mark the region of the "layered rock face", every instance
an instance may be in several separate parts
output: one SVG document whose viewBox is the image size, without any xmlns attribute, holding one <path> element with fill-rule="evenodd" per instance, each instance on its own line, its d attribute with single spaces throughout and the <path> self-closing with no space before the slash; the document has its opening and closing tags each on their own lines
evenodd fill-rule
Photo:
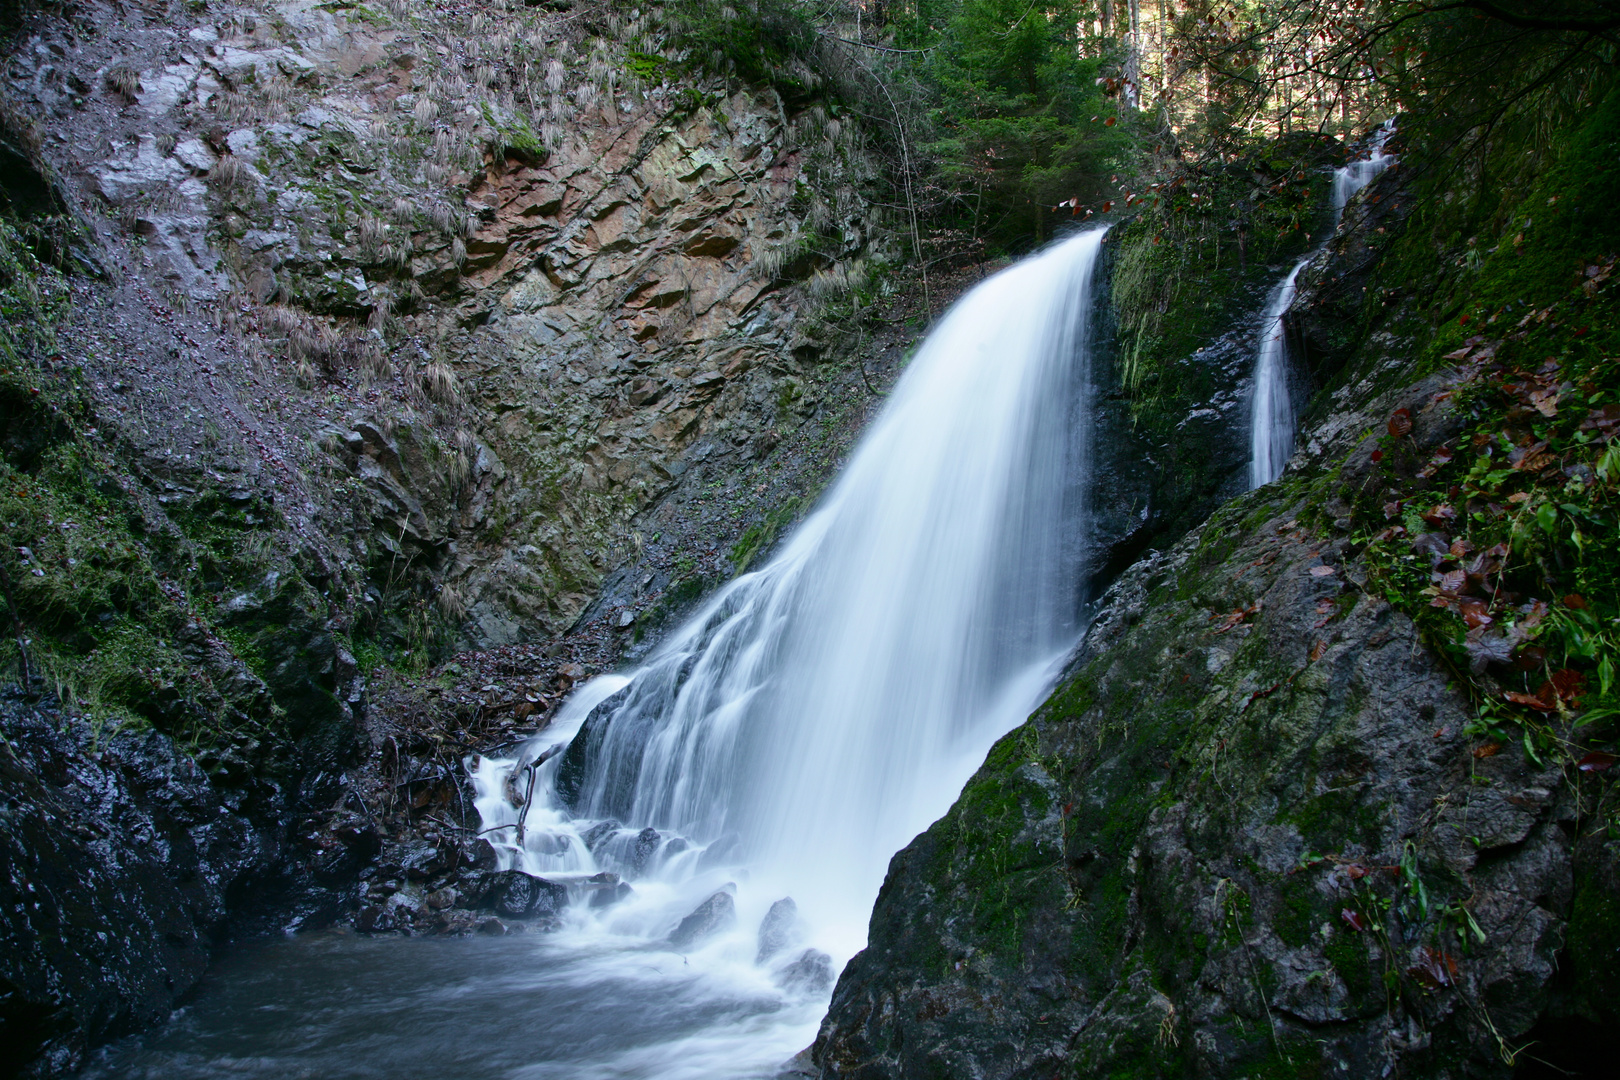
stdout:
<svg viewBox="0 0 1620 1080">
<path fill-rule="evenodd" d="M 97 230 L 115 254 L 131 239 L 129 270 L 157 284 L 180 307 L 224 303 L 227 338 L 242 333 L 244 373 L 285 405 L 327 531 L 377 587 L 450 588 L 444 607 L 464 645 L 503 645 L 567 629 L 610 569 L 646 545 L 635 519 L 700 462 L 756 460 L 816 409 L 825 391 L 824 344 L 795 325 L 804 294 L 781 286 L 808 278 L 823 292 L 859 279 L 872 225 L 848 193 L 860 170 L 846 162 L 853 131 L 812 115 L 791 122 L 775 93 L 701 90 L 631 73 L 624 52 L 656 29 L 638 16 L 584 32 L 564 18 L 426 15 L 404 5 L 383 16 L 294 2 L 178 21 L 91 7 L 99 35 L 81 38 L 52 23 L 24 43 L 13 63 L 13 95 L 40 110 L 46 158 L 106 221 Z M 845 196 L 836 210 L 817 192 L 840 186 Z"/>
</svg>

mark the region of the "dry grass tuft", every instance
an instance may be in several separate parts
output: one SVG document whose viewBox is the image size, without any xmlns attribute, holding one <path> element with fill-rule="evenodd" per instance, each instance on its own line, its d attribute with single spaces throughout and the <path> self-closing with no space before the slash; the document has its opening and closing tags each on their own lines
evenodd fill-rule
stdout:
<svg viewBox="0 0 1620 1080">
<path fill-rule="evenodd" d="M 459 622 L 466 618 L 468 607 L 459 589 L 454 584 L 445 584 L 440 587 L 436 600 L 437 605 L 445 617 L 455 622 Z"/>
<path fill-rule="evenodd" d="M 120 62 L 112 65 L 106 71 L 104 77 L 107 88 L 132 103 L 136 101 L 140 88 L 139 73 L 131 64 Z"/>
<path fill-rule="evenodd" d="M 386 234 L 386 226 L 381 220 L 370 214 L 366 214 L 361 217 L 358 228 L 358 242 L 361 249 L 367 252 L 375 252 L 383 246 Z"/>
<path fill-rule="evenodd" d="M 428 398 L 441 404 L 452 405 L 459 401 L 459 388 L 455 375 L 448 365 L 437 361 L 426 364 L 422 376 L 422 388 Z"/>
<path fill-rule="evenodd" d="M 233 190 L 242 184 L 246 177 L 246 173 L 239 159 L 229 153 L 220 157 L 208 174 L 208 180 L 217 188 L 223 191 Z"/>
</svg>

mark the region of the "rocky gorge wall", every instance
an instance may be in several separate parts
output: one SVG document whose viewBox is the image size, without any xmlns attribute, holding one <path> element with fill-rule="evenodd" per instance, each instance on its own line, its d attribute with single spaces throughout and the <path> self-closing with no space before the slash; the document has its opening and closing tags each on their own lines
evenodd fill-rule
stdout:
<svg viewBox="0 0 1620 1080">
<path fill-rule="evenodd" d="M 160 1018 L 200 978 L 209 948 L 224 935 L 346 918 L 398 896 L 372 928 L 470 929 L 420 901 L 421 881 L 456 881 L 476 857 L 424 816 L 468 811 L 457 795 L 462 752 L 541 724 L 574 681 L 653 641 L 661 625 L 756 557 L 811 502 L 898 365 L 920 314 L 895 295 L 897 331 L 863 332 L 858 363 L 826 309 L 883 298 L 865 270 L 883 260 L 882 231 L 854 193 L 868 175 L 856 128 L 815 108 L 677 68 L 657 18 L 482 7 L 93 4 L 33 15 L 9 42 L 5 67 L 0 434 L 9 671 L 23 689 L 5 716 L 5 906 L 18 917 L 0 948 L 0 1022 L 7 1067 L 54 1076 L 100 1040 Z M 158 926 L 150 949 L 114 930 Z M 182 894 L 149 883 L 167 861 Z M 434 669 L 452 650 L 474 647 L 477 659 Z"/>
</svg>

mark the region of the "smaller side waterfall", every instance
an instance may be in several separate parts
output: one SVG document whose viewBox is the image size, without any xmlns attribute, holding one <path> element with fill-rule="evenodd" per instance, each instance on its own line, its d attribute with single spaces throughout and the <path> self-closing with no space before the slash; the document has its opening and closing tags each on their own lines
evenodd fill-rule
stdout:
<svg viewBox="0 0 1620 1080">
<path fill-rule="evenodd" d="M 1325 243 L 1298 260 L 1269 296 L 1261 326 L 1261 336 L 1255 359 L 1251 422 L 1250 488 L 1259 487 L 1280 475 L 1292 454 L 1295 440 L 1296 415 L 1289 384 L 1290 371 L 1284 318 L 1294 300 L 1298 275 L 1321 251 Z M 1382 150 L 1393 131 L 1393 122 L 1385 122 L 1371 140 L 1369 156 L 1335 170 L 1331 191 L 1334 230 L 1338 228 L 1349 200 L 1389 167 L 1394 159 Z"/>
<path fill-rule="evenodd" d="M 1276 286 L 1266 307 L 1255 368 L 1255 385 L 1252 408 L 1251 431 L 1250 488 L 1258 487 L 1279 476 L 1292 452 L 1295 433 L 1295 414 L 1290 391 L 1284 316 L 1293 303 L 1298 276 L 1315 252 L 1297 261 L 1284 279 Z"/>
</svg>

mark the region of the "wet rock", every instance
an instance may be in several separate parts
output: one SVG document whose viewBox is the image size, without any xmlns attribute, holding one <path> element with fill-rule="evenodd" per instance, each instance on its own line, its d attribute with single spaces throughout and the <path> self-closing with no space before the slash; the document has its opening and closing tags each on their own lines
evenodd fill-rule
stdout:
<svg viewBox="0 0 1620 1080">
<path fill-rule="evenodd" d="M 797 910 L 795 902 L 790 898 L 784 898 L 773 903 L 761 924 L 759 931 L 756 964 L 762 964 L 788 946 L 797 921 Z"/>
<path fill-rule="evenodd" d="M 729 891 L 721 890 L 711 895 L 690 914 L 685 917 L 668 938 L 669 945 L 678 950 L 687 950 L 701 943 L 716 934 L 729 929 L 735 924 L 736 919 L 734 899 Z"/>
<path fill-rule="evenodd" d="M 386 905 L 374 904 L 361 909 L 355 919 L 355 929 L 363 933 L 374 933 L 391 931 L 398 928 L 393 910 Z"/>
<path fill-rule="evenodd" d="M 423 842 L 413 846 L 401 855 L 399 862 L 408 877 L 413 880 L 420 881 L 430 879 L 455 868 L 458 862 L 459 852 L 453 843 L 442 841 L 438 843 Z"/>
<path fill-rule="evenodd" d="M 615 835 L 622 827 L 620 822 L 613 820 L 599 822 L 590 827 L 581 837 L 587 848 L 594 854 L 603 843 Z"/>
<path fill-rule="evenodd" d="M 442 910 L 454 906 L 459 896 L 457 890 L 452 886 L 447 886 L 429 893 L 426 897 L 426 902 L 429 907 L 435 910 Z"/>
<path fill-rule="evenodd" d="M 508 931 L 506 926 L 499 918 L 487 917 L 476 923 L 476 932 L 486 936 L 505 936 Z"/>
<path fill-rule="evenodd" d="M 776 982 L 785 991 L 806 995 L 825 993 L 833 984 L 834 975 L 831 957 L 826 953 L 813 949 L 807 949 L 777 975 Z"/>
<path fill-rule="evenodd" d="M 555 917 L 567 906 L 568 893 L 566 886 L 516 870 L 499 872 L 482 898 L 483 904 L 500 916 L 512 919 Z"/>
<path fill-rule="evenodd" d="M 638 874 L 644 871 L 649 861 L 658 850 L 661 838 L 659 832 L 655 829 L 649 827 L 643 829 L 635 838 L 629 854 L 629 864 L 632 871 Z"/>
<path fill-rule="evenodd" d="M 615 877 L 615 882 L 595 888 L 590 894 L 589 907 L 593 909 L 600 909 L 612 906 L 626 899 L 634 894 L 634 890 L 628 883 L 617 881 L 615 875 L 606 875 Z"/>
<path fill-rule="evenodd" d="M 486 839 L 480 837 L 463 846 L 460 859 L 460 866 L 475 871 L 494 870 L 498 865 L 498 856 L 492 844 Z"/>
<path fill-rule="evenodd" d="M 277 855 L 273 820 L 259 830 L 228 803 L 201 768 L 166 737 L 151 730 L 96 736 L 86 723 L 0 695 L 0 921 L 0 1073 L 37 1058 L 48 1073 L 77 1066 L 89 1046 L 115 1033 L 159 1021 L 206 971 L 208 938 L 224 923 L 227 890 L 268 871 Z"/>
</svg>

